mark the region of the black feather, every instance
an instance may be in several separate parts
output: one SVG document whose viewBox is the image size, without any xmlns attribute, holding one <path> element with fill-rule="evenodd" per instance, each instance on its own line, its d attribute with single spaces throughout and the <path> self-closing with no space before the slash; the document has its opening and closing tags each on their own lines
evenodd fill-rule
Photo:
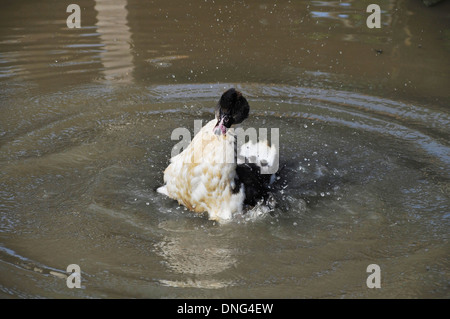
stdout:
<svg viewBox="0 0 450 319">
<path fill-rule="evenodd" d="M 271 174 L 261 174 L 259 166 L 253 163 L 245 163 L 237 165 L 236 171 L 238 178 L 238 182 L 244 184 L 245 196 L 244 204 L 246 205 L 255 206 L 259 200 L 266 200 L 269 194 L 270 186 L 270 182 Z"/>
</svg>

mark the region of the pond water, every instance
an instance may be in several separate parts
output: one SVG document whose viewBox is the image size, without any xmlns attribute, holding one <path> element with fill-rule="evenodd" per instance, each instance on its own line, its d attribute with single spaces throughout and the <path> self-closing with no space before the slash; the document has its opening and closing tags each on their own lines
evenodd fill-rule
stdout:
<svg viewBox="0 0 450 319">
<path fill-rule="evenodd" d="M 449 298 L 449 215 L 450 124 L 449 107 L 450 65 L 449 1 L 427 8 L 419 1 L 381 0 L 381 29 L 368 29 L 366 23 L 368 1 L 244 1 L 240 2 L 200 1 L 142 2 L 135 0 L 77 0 L 81 10 L 81 29 L 69 29 L 66 24 L 68 1 L 45 0 L 41 1 L 2 1 L 0 17 L 0 298 Z M 163 173 L 177 140 L 170 139 L 173 129 L 183 126 L 193 132 L 195 120 L 209 121 L 221 93 L 234 86 L 245 94 L 252 110 L 244 126 L 280 129 L 280 164 L 289 177 L 277 195 L 278 205 L 272 213 L 237 216 L 228 224 L 218 224 L 190 211 L 154 191 L 163 181 Z M 68 289 L 65 278 L 69 264 L 78 264 L 81 270 L 81 289 Z M 379 264 L 381 271 L 381 289 L 369 289 L 366 284 L 369 264 Z"/>
</svg>

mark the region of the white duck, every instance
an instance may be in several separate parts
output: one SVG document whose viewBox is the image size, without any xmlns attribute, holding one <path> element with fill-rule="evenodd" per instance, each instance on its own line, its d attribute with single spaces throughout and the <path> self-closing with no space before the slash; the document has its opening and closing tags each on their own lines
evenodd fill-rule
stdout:
<svg viewBox="0 0 450 319">
<path fill-rule="evenodd" d="M 216 107 L 214 120 L 209 121 L 195 136 L 187 148 L 177 155 L 171 158 L 170 163 L 164 172 L 164 186 L 158 188 L 157 191 L 174 199 L 191 210 L 198 213 L 208 212 L 210 219 L 222 222 L 230 220 L 234 213 L 242 213 L 245 204 L 254 206 L 259 200 L 266 198 L 267 194 L 267 187 L 273 180 L 270 175 L 264 175 L 260 173 L 260 164 L 237 164 L 237 153 L 234 132 L 234 128 L 245 120 L 249 113 L 249 104 L 243 95 L 232 87 L 222 95 Z M 266 143 L 258 142 L 266 148 L 266 154 L 273 154 L 275 150 Z M 254 145 L 249 142 L 241 147 L 246 150 L 255 149 Z"/>
</svg>

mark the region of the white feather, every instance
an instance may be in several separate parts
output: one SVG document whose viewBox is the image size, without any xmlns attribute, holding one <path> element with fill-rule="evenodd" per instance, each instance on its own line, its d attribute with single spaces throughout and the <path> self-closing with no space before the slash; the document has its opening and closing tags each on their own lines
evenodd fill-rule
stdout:
<svg viewBox="0 0 450 319">
<path fill-rule="evenodd" d="M 198 213 L 208 212 L 210 220 L 229 221 L 234 213 L 241 213 L 245 196 L 243 184 L 238 193 L 233 194 L 233 186 L 236 175 L 236 164 L 234 160 L 234 139 L 231 134 L 216 136 L 213 131 L 216 120 L 211 120 L 199 131 L 190 144 L 183 152 L 172 158 L 164 173 L 165 186 L 160 187 L 157 191 L 177 200 L 181 204 Z"/>
<path fill-rule="evenodd" d="M 239 156 L 242 161 L 246 160 L 251 163 L 258 165 L 261 169 L 261 173 L 264 174 L 271 171 L 275 163 L 276 158 L 277 154 L 277 148 L 273 145 L 269 146 L 266 141 L 262 142 L 260 141 L 256 143 L 250 141 L 242 145 L 240 149 Z"/>
</svg>

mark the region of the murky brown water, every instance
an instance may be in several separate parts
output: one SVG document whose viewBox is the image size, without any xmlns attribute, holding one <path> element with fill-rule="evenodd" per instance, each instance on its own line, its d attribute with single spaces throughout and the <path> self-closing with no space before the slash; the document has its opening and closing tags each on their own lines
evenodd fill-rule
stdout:
<svg viewBox="0 0 450 319">
<path fill-rule="evenodd" d="M 419 1 L 380 0 L 382 29 L 368 29 L 365 24 L 368 1 L 189 1 L 146 2 L 134 0 L 81 0 L 81 29 L 70 29 L 66 27 L 67 5 L 76 1 L 2 1 L 0 13 L 0 294 L 4 298 L 115 297 L 162 298 L 381 298 L 449 298 L 449 187 L 450 147 L 449 142 L 450 2 L 426 9 Z M 195 119 L 209 120 L 219 95 L 231 85 L 243 90 L 253 108 L 247 126 L 280 128 L 280 157 L 292 176 L 274 213 L 257 217 L 237 216 L 233 222 L 222 226 L 187 211 L 153 190 L 162 184 L 162 174 L 175 142 L 170 139 L 173 128 L 186 127 L 192 131 Z M 69 289 L 63 276 L 69 264 L 78 264 L 82 272 L 82 289 Z M 366 285 L 368 264 L 378 264 L 381 269 L 381 289 L 369 289 Z"/>
</svg>

